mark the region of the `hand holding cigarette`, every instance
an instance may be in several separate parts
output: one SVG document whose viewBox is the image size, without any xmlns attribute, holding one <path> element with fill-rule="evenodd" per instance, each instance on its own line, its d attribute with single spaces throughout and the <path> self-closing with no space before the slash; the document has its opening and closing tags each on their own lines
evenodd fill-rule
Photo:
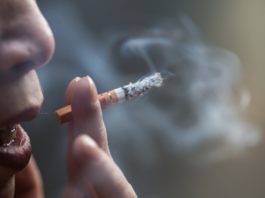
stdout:
<svg viewBox="0 0 265 198">
<path fill-rule="evenodd" d="M 149 90 L 155 87 L 159 87 L 163 84 L 163 79 L 160 73 L 155 73 L 142 79 L 134 83 L 131 83 L 122 87 L 117 88 L 103 93 L 98 95 L 98 99 L 100 102 L 102 110 L 103 109 L 111 106 L 115 104 L 121 103 L 146 94 Z M 57 117 L 58 123 L 62 124 L 69 121 L 71 118 L 72 109 L 70 105 L 57 109 L 55 113 Z"/>
<path fill-rule="evenodd" d="M 68 128 L 68 134 L 67 163 L 67 170 L 68 178 L 64 196 L 68 198 L 77 197 L 100 197 L 105 198 L 118 197 L 135 198 L 137 197 L 132 187 L 124 176 L 124 175 L 112 158 L 110 152 L 108 145 L 107 134 L 103 119 L 100 105 L 98 101 L 96 88 L 91 78 L 87 77 L 82 78 L 77 78 L 70 83 L 66 91 L 65 98 L 65 104 L 71 104 L 73 110 L 71 123 Z"/>
</svg>

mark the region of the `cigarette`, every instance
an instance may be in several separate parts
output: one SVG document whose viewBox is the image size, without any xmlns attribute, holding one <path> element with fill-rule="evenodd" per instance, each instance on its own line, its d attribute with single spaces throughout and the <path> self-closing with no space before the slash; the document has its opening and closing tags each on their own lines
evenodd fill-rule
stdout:
<svg viewBox="0 0 265 198">
<path fill-rule="evenodd" d="M 104 109 L 113 106 L 113 105 L 125 102 L 146 94 L 150 89 L 157 87 L 161 87 L 163 82 L 163 79 L 160 73 L 155 73 L 151 75 L 137 81 L 137 82 L 133 83 L 129 83 L 129 84 L 109 91 L 102 93 L 98 95 L 98 99 L 100 103 L 102 109 Z M 70 121 L 72 116 L 72 110 L 71 105 L 69 105 L 56 110 L 55 112 L 57 119 L 58 123 L 61 124 L 65 123 Z"/>
</svg>

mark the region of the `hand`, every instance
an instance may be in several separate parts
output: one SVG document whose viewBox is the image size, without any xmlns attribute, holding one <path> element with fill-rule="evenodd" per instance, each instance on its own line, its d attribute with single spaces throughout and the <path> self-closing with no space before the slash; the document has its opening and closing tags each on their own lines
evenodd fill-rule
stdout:
<svg viewBox="0 0 265 198">
<path fill-rule="evenodd" d="M 68 181 L 65 193 L 66 198 L 96 197 L 99 198 L 133 198 L 137 197 L 133 189 L 119 168 L 112 159 L 109 149 L 107 139 L 107 135 L 102 115 L 100 104 L 97 98 L 97 93 L 96 88 L 91 78 L 87 77 L 81 78 L 76 78 L 70 83 L 66 92 L 65 99 L 66 105 L 71 104 L 73 117 L 69 125 L 69 141 L 67 157 L 68 161 Z"/>
</svg>

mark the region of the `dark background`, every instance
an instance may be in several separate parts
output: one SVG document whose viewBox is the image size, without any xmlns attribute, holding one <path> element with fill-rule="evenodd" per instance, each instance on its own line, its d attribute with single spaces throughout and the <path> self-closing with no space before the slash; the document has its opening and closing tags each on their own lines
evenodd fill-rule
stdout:
<svg viewBox="0 0 265 198">
<path fill-rule="evenodd" d="M 181 140 L 173 133 L 165 132 L 168 126 L 168 120 L 173 119 L 171 123 L 175 123 L 177 135 L 177 128 L 186 129 L 193 125 L 194 110 L 193 106 L 180 100 L 173 99 L 180 92 L 174 91 L 174 97 L 167 98 L 160 93 L 170 92 L 179 81 L 170 80 L 162 91 L 156 90 L 149 95 L 138 100 L 106 110 L 104 114 L 112 152 L 115 159 L 120 166 L 140 197 L 151 198 L 227 198 L 231 197 L 250 198 L 261 198 L 265 196 L 265 159 L 263 134 L 265 113 L 264 108 L 265 93 L 264 89 L 265 37 L 265 0 L 234 0 L 230 1 L 190 0 L 161 1 L 135 0 L 80 0 L 76 1 L 48 0 L 38 0 L 39 5 L 54 32 L 57 45 L 54 58 L 47 66 L 40 69 L 39 73 L 46 99 L 42 112 L 36 120 L 26 126 L 32 139 L 34 154 L 41 169 L 45 187 L 46 197 L 61 197 L 66 180 L 65 171 L 65 157 L 67 136 L 66 131 L 66 126 L 59 126 L 56 122 L 52 112 L 62 105 L 64 92 L 69 81 L 76 76 L 83 76 L 88 74 L 93 77 L 100 92 L 104 91 L 135 80 L 148 72 L 148 67 L 137 65 L 144 64 L 143 60 L 121 59 L 119 52 L 120 43 L 132 35 L 142 34 L 155 27 L 163 28 L 166 23 L 174 27 L 182 16 L 188 17 L 196 26 L 202 40 L 212 45 L 230 50 L 237 54 L 242 64 L 243 77 L 240 82 L 242 87 L 248 90 L 251 95 L 250 107 L 244 111 L 245 121 L 258 129 L 258 139 L 249 144 L 243 149 L 233 146 L 234 142 L 227 143 L 229 149 L 222 153 L 220 157 L 208 159 L 208 154 L 220 144 L 218 137 L 211 139 L 204 140 L 194 146 L 181 146 Z"/>
</svg>

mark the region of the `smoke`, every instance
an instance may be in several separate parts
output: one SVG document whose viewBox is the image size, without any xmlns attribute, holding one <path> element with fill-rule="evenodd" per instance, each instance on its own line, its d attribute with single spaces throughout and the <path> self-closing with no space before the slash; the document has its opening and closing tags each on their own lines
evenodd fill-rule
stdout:
<svg viewBox="0 0 265 198">
<path fill-rule="evenodd" d="M 162 88 L 154 91 L 146 97 L 128 104 L 121 105 L 104 112 L 105 119 L 113 152 L 117 160 L 121 159 L 121 142 L 136 142 L 141 151 L 138 156 L 144 164 L 156 163 L 159 157 L 154 154 L 157 146 L 152 137 L 158 137 L 167 151 L 176 154 L 196 156 L 198 160 L 207 161 L 224 159 L 242 153 L 245 149 L 256 145 L 260 139 L 260 131 L 246 119 L 244 115 L 251 98 L 249 93 L 242 83 L 242 69 L 239 58 L 230 51 L 216 47 L 204 42 L 199 30 L 188 17 L 181 17 L 178 23 L 164 22 L 148 30 L 141 28 L 129 32 L 123 29 L 114 30 L 99 36 L 90 31 L 78 15 L 78 11 L 66 4 L 63 8 L 60 4 L 60 9 L 67 13 L 71 11 L 72 15 L 59 15 L 50 13 L 55 24 L 53 28 L 57 34 L 56 41 L 62 43 L 68 43 L 71 49 L 58 48 L 57 61 L 57 70 L 63 70 L 66 82 L 70 81 L 74 76 L 91 75 L 96 82 L 99 92 L 114 88 L 135 80 L 148 73 L 162 72 L 167 79 Z M 48 83 L 47 77 L 43 76 L 43 82 Z M 67 23 L 60 22 L 67 19 Z M 46 84 L 47 88 L 52 85 Z M 58 67 L 58 62 L 62 67 Z"/>
<path fill-rule="evenodd" d="M 192 168 L 186 168 L 186 164 L 179 165 L 187 155 L 194 162 L 218 162 L 227 158 L 237 156 L 260 142 L 260 131 L 245 118 L 246 111 L 251 99 L 250 94 L 243 84 L 242 68 L 238 57 L 230 51 L 213 46 L 203 41 L 200 31 L 196 27 L 189 18 L 181 18 L 180 23 L 162 23 L 153 28 L 144 26 L 133 31 L 116 27 L 111 31 L 105 34 L 97 34 L 90 29 L 90 21 L 81 16 L 79 11 L 71 1 L 48 7 L 47 12 L 57 43 L 57 50 L 53 62 L 47 67 L 39 72 L 46 98 L 44 109 L 50 112 L 57 108 L 62 106 L 63 94 L 68 82 L 76 76 L 90 75 L 95 81 L 99 92 L 109 90 L 136 80 L 147 73 L 162 72 L 166 77 L 163 87 L 152 91 L 147 95 L 138 100 L 123 104 L 104 111 L 104 118 L 108 132 L 110 146 L 113 157 L 139 192 L 148 197 L 164 197 L 174 191 L 182 192 L 181 186 L 184 181 L 188 187 L 193 179 L 191 176 L 186 178 L 180 177 L 178 173 L 185 169 L 188 173 Z M 43 158 L 41 166 L 48 197 L 58 197 L 62 190 L 65 182 L 65 164 L 64 160 L 67 135 L 63 129 L 54 128 L 54 123 L 43 119 L 35 126 L 39 132 L 32 142 L 36 142 L 34 149 Z M 49 142 L 50 151 L 44 158 L 43 142 Z M 50 180 L 54 174 L 58 175 L 57 179 Z M 175 182 L 180 186 L 176 189 Z M 180 161 L 178 156 L 184 156 Z M 168 188 L 173 185 L 172 189 Z"/>
<path fill-rule="evenodd" d="M 160 131 L 167 142 L 167 146 L 174 150 L 174 152 L 185 154 L 192 154 L 196 153 L 196 160 L 203 161 L 214 161 L 224 159 L 241 154 L 244 150 L 257 144 L 260 139 L 260 135 L 259 130 L 246 119 L 244 114 L 250 101 L 250 94 L 244 87 L 242 80 L 242 67 L 239 59 L 233 52 L 207 44 L 200 37 L 199 31 L 189 18 L 183 17 L 177 26 L 169 28 L 159 27 L 140 35 L 133 35 L 122 44 L 122 54 L 128 59 L 132 59 L 138 56 L 146 62 L 151 72 L 158 71 L 169 73 L 173 76 L 168 79 L 162 89 L 156 92 L 156 97 L 150 98 L 151 103 L 142 108 L 148 108 L 148 120 L 142 112 L 136 113 L 140 120 L 144 120 L 145 124 L 150 124 L 155 131 Z"/>
</svg>

